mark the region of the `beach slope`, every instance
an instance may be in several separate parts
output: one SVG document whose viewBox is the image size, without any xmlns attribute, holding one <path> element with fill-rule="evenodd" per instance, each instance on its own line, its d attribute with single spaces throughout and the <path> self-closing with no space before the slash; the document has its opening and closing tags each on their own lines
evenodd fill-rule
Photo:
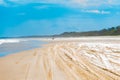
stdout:
<svg viewBox="0 0 120 80">
<path fill-rule="evenodd" d="M 0 80 L 120 80 L 120 47 L 119 45 L 114 43 L 115 44 L 109 43 L 110 44 L 100 43 L 88 43 L 70 42 L 58 42 L 54 43 L 51 43 L 47 45 L 44 46 L 44 47 L 31 50 L 22 52 L 16 54 L 12 54 L 5 57 L 0 58 Z"/>
</svg>

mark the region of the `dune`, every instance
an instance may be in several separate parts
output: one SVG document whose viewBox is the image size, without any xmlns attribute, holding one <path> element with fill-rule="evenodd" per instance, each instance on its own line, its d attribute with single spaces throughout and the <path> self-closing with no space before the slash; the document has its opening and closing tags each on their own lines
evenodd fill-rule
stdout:
<svg viewBox="0 0 120 80">
<path fill-rule="evenodd" d="M 37 48 L 32 50 L 22 52 L 13 54 L 0 58 L 0 80 L 120 80 L 120 47 L 119 43 L 109 43 L 97 42 L 93 43 L 87 42 L 81 42 L 69 41 L 65 41 L 63 42 L 53 42 L 46 45 L 41 48 Z"/>
</svg>

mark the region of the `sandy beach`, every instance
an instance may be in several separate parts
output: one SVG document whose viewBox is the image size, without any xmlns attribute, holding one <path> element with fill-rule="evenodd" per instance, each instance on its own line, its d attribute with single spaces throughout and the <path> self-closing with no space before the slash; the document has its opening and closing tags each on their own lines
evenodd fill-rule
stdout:
<svg viewBox="0 0 120 80">
<path fill-rule="evenodd" d="M 77 40 L 66 41 L 66 40 L 52 42 L 43 46 L 42 48 L 38 48 L 13 54 L 3 57 L 0 58 L 0 80 L 120 80 L 120 40 L 118 39 L 114 39 L 110 40 L 103 39 L 99 40 L 92 40 L 90 41 L 87 39 L 81 41 Z"/>
</svg>

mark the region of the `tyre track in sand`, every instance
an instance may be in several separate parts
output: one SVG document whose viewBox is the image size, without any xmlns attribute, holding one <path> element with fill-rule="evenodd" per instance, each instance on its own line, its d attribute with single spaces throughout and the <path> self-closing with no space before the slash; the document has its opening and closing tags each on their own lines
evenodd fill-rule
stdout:
<svg viewBox="0 0 120 80">
<path fill-rule="evenodd" d="M 7 56 L 3 58 L 0 59 L 0 80 L 120 80 L 120 62 L 119 64 L 120 56 L 120 51 L 119 53 L 120 47 L 115 48 L 112 46 L 109 47 L 109 45 L 104 45 L 104 43 L 91 45 L 87 44 L 79 44 L 79 42 L 59 42 L 57 43 L 52 43 L 42 48 L 24 52 L 24 54 L 18 54 Z"/>
</svg>

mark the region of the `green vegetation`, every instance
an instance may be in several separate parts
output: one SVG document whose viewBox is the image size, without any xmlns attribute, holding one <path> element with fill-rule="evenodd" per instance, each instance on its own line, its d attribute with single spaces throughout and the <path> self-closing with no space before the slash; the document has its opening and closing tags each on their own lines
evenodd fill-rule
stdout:
<svg viewBox="0 0 120 80">
<path fill-rule="evenodd" d="M 56 36 L 63 37 L 73 37 L 86 36 L 109 36 L 120 35 L 120 26 L 116 26 L 118 27 L 112 27 L 107 29 L 103 29 L 98 31 L 94 31 L 80 32 L 65 32 L 59 35 Z"/>
</svg>

